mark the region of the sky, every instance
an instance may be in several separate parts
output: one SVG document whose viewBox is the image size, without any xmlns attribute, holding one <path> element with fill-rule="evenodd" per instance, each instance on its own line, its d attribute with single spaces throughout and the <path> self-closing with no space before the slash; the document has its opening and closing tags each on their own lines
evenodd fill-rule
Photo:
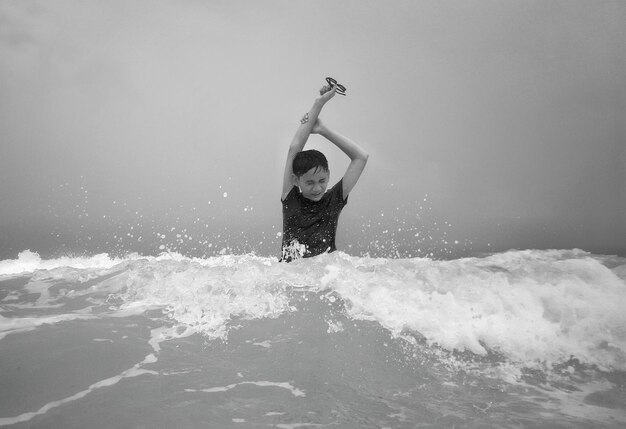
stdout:
<svg viewBox="0 0 626 429">
<path fill-rule="evenodd" d="M 329 75 L 347 87 L 347 97 L 336 96 L 320 114 L 326 125 L 356 141 L 370 153 L 369 163 L 340 218 L 337 247 L 351 254 L 452 257 L 514 249 L 577 248 L 597 253 L 626 255 L 626 2 L 591 0 L 520 1 L 504 0 L 205 1 L 193 0 L 165 1 L 50 1 L 0 0 L 0 259 L 13 258 L 25 248 L 42 252 L 179 250 L 204 256 L 221 250 L 278 254 L 280 244 L 282 175 L 289 141 Z M 329 158 L 332 182 L 339 180 L 349 159 L 323 138 L 313 135 L 306 147 L 322 150 Z"/>
</svg>

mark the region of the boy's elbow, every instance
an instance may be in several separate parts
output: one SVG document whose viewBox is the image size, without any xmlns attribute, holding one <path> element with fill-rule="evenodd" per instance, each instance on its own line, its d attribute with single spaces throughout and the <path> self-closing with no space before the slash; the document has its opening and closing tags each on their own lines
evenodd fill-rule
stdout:
<svg viewBox="0 0 626 429">
<path fill-rule="evenodd" d="M 293 156 L 302 151 L 302 145 L 295 144 L 291 144 L 289 147 L 288 154 L 290 157 Z"/>
<path fill-rule="evenodd" d="M 291 142 L 289 146 L 289 152 L 296 153 L 302 151 L 303 148 L 306 142 L 306 140 L 301 138 L 299 138 L 296 136 Z"/>
</svg>

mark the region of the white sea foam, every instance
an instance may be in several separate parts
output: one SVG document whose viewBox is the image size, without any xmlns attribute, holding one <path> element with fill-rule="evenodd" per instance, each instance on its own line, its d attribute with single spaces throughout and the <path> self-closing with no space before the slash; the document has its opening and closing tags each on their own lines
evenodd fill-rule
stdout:
<svg viewBox="0 0 626 429">
<path fill-rule="evenodd" d="M 287 264 L 252 255 L 226 255 L 204 259 L 190 259 L 177 254 L 165 254 L 155 257 L 130 256 L 119 260 L 99 255 L 92 258 L 67 258 L 43 260 L 29 252 L 23 252 L 17 260 L 0 261 L 0 274 L 31 273 L 31 281 L 22 290 L 40 294 L 36 302 L 38 308 L 57 305 L 75 297 L 86 299 L 104 316 L 126 316 L 157 308 L 165 312 L 173 324 L 153 333 L 153 348 L 164 340 L 200 333 L 210 338 L 226 338 L 229 329 L 237 319 L 276 317 L 293 310 L 293 291 L 328 291 L 344 301 L 349 317 L 376 321 L 396 335 L 408 330 L 418 332 L 430 342 L 450 350 L 457 349 L 483 354 L 489 349 L 497 351 L 513 362 L 562 362 L 574 357 L 587 364 L 594 364 L 604 369 L 626 369 L 626 279 L 626 259 L 593 255 L 580 251 L 535 251 L 506 252 L 485 257 L 440 261 L 425 259 L 380 259 L 353 257 L 337 252 Z M 33 329 L 42 324 L 90 316 L 93 310 L 44 317 L 0 318 L 0 332 L 6 333 L 18 329 Z M 7 308 L 21 309 L 20 292 L 11 291 L 3 303 Z M 324 319 L 330 333 L 338 332 L 340 324 L 331 319 Z M 61 288 L 51 287 L 62 282 L 74 282 Z"/>
<path fill-rule="evenodd" d="M 44 260 L 36 253 L 28 250 L 19 253 L 17 259 L 0 261 L 0 276 L 8 276 L 20 274 L 31 273 L 38 270 L 50 270 L 61 267 L 66 267 L 82 269 L 110 268 L 120 263 L 121 259 L 111 258 L 106 254 L 101 254 L 89 257 L 63 257 L 54 259 Z"/>
<path fill-rule="evenodd" d="M 298 397 L 302 397 L 307 396 L 305 392 L 295 387 L 289 383 L 285 382 L 259 381 L 245 381 L 243 382 L 235 383 L 225 386 L 220 386 L 211 388 L 199 389 L 185 389 L 186 392 L 200 392 L 211 393 L 224 392 L 232 389 L 239 386 L 244 385 L 255 385 L 261 387 L 276 387 L 289 390 L 293 396 Z"/>
<path fill-rule="evenodd" d="M 120 308 L 124 310 L 128 306 L 143 305 L 163 308 L 178 325 L 177 335 L 189 335 L 193 333 L 202 333 L 213 338 L 225 338 L 227 331 L 227 323 L 237 318 L 250 319 L 266 317 L 276 317 L 289 309 L 289 297 L 285 294 L 284 271 L 278 263 L 268 264 L 266 259 L 249 256 L 235 257 L 228 255 L 222 257 L 205 260 L 192 260 L 160 259 L 156 261 L 138 261 L 128 269 L 125 290 L 116 296 L 123 302 Z"/>
<path fill-rule="evenodd" d="M 575 357 L 584 362 L 598 365 L 605 369 L 626 369 L 626 314 L 623 310 L 626 300 L 626 283 L 596 259 L 582 252 L 546 251 L 507 252 L 482 259 L 471 258 L 439 262 L 425 259 L 368 261 L 363 259 L 339 258 L 325 266 L 321 283 L 339 292 L 349 303 L 349 311 L 352 317 L 375 320 L 398 335 L 405 328 L 419 332 L 429 341 L 449 349 L 467 349 L 478 354 L 485 354 L 485 347 L 499 351 L 512 360 L 522 362 L 542 361 L 550 363 Z"/>
<path fill-rule="evenodd" d="M 302 427 L 322 427 L 333 426 L 337 425 L 333 422 L 334 423 L 324 424 L 315 424 L 307 422 L 302 423 L 281 424 L 277 424 L 274 426 L 280 429 L 296 429 Z"/>
<path fill-rule="evenodd" d="M 111 386 L 116 384 L 124 378 L 130 378 L 146 374 L 151 374 L 155 375 L 159 373 L 150 370 L 142 369 L 141 366 L 154 361 L 154 355 L 148 355 L 143 361 L 117 375 L 92 384 L 87 388 L 68 397 L 47 403 L 36 411 L 24 413 L 14 417 L 0 417 L 0 426 L 11 425 L 28 421 L 37 416 L 45 414 L 50 410 L 71 402 L 83 398 L 95 390 L 102 388 Z"/>
<path fill-rule="evenodd" d="M 52 409 L 59 407 L 63 405 L 83 398 L 98 389 L 109 387 L 115 385 L 123 379 L 135 377 L 147 374 L 154 375 L 158 375 L 158 371 L 148 370 L 143 368 L 144 365 L 153 364 L 159 360 L 156 355 L 160 350 L 160 342 L 172 338 L 172 335 L 166 335 L 171 330 L 167 328 L 156 328 L 151 331 L 151 336 L 149 343 L 155 352 L 145 356 L 143 360 L 132 367 L 116 375 L 92 384 L 85 389 L 74 394 L 68 397 L 53 401 L 46 404 L 37 410 L 32 412 L 27 412 L 14 417 L 4 417 L 0 418 L 0 426 L 11 425 L 29 421 L 39 415 L 43 415 Z M 14 325 L 27 326 L 10 331 L 0 333 L 0 340 L 7 334 L 14 332 L 19 329 L 22 331 L 33 329 L 37 326 L 28 326 L 25 320 L 29 321 L 33 318 L 17 318 L 8 321 L 0 315 L 0 326 L 5 327 Z M 59 323 L 61 320 L 46 318 L 37 319 L 38 324 L 49 323 Z M 93 341 L 113 341 L 109 339 L 100 339 L 94 338 Z M 63 320 L 71 320 L 71 317 L 65 317 Z"/>
<path fill-rule="evenodd" d="M 10 334 L 25 332 L 33 330 L 43 325 L 49 325 L 74 320 L 85 320 L 94 318 L 95 317 L 82 314 L 62 314 L 64 315 L 59 315 L 35 317 L 5 317 L 0 314 L 0 340 Z"/>
</svg>

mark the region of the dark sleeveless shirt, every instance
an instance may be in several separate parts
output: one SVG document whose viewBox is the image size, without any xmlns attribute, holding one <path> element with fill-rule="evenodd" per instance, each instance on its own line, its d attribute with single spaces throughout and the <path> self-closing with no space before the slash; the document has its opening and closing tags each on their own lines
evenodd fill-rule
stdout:
<svg viewBox="0 0 626 429">
<path fill-rule="evenodd" d="M 347 203 L 347 197 L 344 201 L 343 194 L 342 179 L 336 184 L 318 201 L 313 201 L 303 197 L 298 187 L 294 186 L 282 203 L 283 222 L 282 253 L 282 260 L 288 262 L 299 257 L 311 257 L 326 252 L 332 252 L 336 250 L 335 241 L 338 219 L 342 209 Z M 298 244 L 306 246 L 306 252 L 298 251 Z M 298 243 L 293 246 L 294 241 Z"/>
</svg>

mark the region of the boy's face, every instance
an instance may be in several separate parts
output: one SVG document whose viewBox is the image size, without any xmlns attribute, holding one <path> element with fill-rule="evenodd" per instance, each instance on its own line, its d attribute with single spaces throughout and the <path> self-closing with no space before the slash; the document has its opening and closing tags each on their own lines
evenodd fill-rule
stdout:
<svg viewBox="0 0 626 429">
<path fill-rule="evenodd" d="M 320 167 L 314 167 L 301 176 L 296 178 L 296 183 L 305 198 L 314 201 L 319 201 L 323 196 L 325 194 L 329 178 L 329 172 Z"/>
</svg>

